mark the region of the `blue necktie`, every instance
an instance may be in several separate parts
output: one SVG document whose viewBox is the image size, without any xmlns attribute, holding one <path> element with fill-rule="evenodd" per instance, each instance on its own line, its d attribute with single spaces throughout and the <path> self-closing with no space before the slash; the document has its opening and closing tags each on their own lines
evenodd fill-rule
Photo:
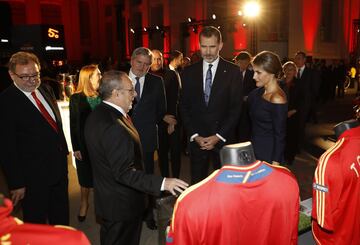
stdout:
<svg viewBox="0 0 360 245">
<path fill-rule="evenodd" d="M 136 94 L 137 92 L 136 101 L 139 102 L 140 100 L 140 96 L 141 98 L 140 93 L 140 79 L 139 77 L 135 77 L 136 81 L 135 88 Z"/>
<path fill-rule="evenodd" d="M 206 105 L 208 105 L 209 100 L 210 96 L 211 89 L 212 83 L 212 74 L 211 67 L 214 65 L 210 64 L 209 63 L 209 67 L 207 71 L 205 81 L 205 85 L 204 96 Z"/>
</svg>

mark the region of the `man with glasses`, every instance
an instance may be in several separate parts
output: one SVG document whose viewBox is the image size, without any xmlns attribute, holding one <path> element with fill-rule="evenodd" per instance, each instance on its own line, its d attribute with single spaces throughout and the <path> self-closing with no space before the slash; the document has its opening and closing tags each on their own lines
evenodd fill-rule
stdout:
<svg viewBox="0 0 360 245">
<path fill-rule="evenodd" d="M 141 142 L 145 168 L 145 172 L 149 174 L 154 174 L 154 153 L 158 146 L 158 136 L 157 131 L 158 125 L 164 117 L 166 110 L 166 106 L 165 91 L 163 81 L 161 77 L 148 73 L 149 70 L 152 63 L 152 53 L 148 48 L 140 47 L 133 51 L 131 59 L 131 68 L 129 72 L 129 76 L 136 91 L 135 104 L 130 114 L 136 128 L 139 133 Z M 147 213 L 144 218 L 147 224 L 150 229 L 157 229 L 154 219 L 152 210 L 155 205 L 155 201 L 151 200 L 149 204 L 149 208 Z"/>
<path fill-rule="evenodd" d="M 104 72 L 99 89 L 99 94 L 103 102 L 95 108 L 88 118 L 85 127 L 85 137 L 94 175 L 94 194 L 96 215 L 102 218 L 100 233 L 101 244 L 139 244 L 142 225 L 142 218 L 146 205 L 146 198 L 145 193 L 153 195 L 160 195 L 160 190 L 166 190 L 175 195 L 175 191 L 181 192 L 187 187 L 186 183 L 178 179 L 168 178 L 147 174 L 144 170 L 141 148 L 141 137 L 127 114 L 132 107 L 132 103 L 137 95 L 130 79 L 124 72 L 116 71 Z"/>
<path fill-rule="evenodd" d="M 21 200 L 24 221 L 32 223 L 43 223 L 69 225 L 68 181 L 67 172 L 67 160 L 68 150 L 62 127 L 60 113 L 56 103 L 55 97 L 50 88 L 40 83 L 40 61 L 34 54 L 25 52 L 17 52 L 9 60 L 9 74 L 14 83 L 0 95 L 0 133 L 1 139 L 0 143 L 1 155 L 0 162 L 4 171 L 10 191 L 12 201 L 16 206 Z"/>
</svg>

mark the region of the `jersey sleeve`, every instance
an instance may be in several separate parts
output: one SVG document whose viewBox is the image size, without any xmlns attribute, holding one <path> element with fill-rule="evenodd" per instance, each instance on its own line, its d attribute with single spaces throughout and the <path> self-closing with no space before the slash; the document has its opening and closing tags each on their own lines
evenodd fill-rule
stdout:
<svg viewBox="0 0 360 245">
<path fill-rule="evenodd" d="M 313 199 L 312 216 L 321 227 L 329 231 L 334 231 L 334 218 L 333 214 L 338 205 L 341 193 L 343 182 L 343 178 L 341 169 L 341 165 L 339 157 L 339 150 L 344 140 L 340 140 L 331 148 L 322 155 L 319 160 L 317 168 L 316 167 L 313 183 Z"/>
</svg>

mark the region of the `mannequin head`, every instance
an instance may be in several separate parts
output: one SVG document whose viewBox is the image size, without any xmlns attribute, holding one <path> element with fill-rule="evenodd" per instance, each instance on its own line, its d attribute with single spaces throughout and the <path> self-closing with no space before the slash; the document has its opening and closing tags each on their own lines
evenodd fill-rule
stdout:
<svg viewBox="0 0 360 245">
<path fill-rule="evenodd" d="M 251 142 L 247 141 L 248 142 L 236 143 L 238 144 L 225 145 L 220 151 L 220 156 L 221 164 L 224 165 L 236 165 L 240 166 L 244 165 L 248 165 L 255 162 L 256 158 L 254 152 Z"/>
<path fill-rule="evenodd" d="M 339 123 L 338 124 L 334 126 L 334 130 L 336 138 L 337 140 L 341 134 L 347 130 L 353 128 L 358 127 L 360 124 L 357 120 L 353 119 L 349 120 Z"/>
</svg>

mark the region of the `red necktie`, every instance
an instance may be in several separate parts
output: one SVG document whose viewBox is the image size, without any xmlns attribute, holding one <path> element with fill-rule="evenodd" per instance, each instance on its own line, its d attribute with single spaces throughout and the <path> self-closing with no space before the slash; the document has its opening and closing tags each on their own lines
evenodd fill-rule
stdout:
<svg viewBox="0 0 360 245">
<path fill-rule="evenodd" d="M 31 94 L 35 101 L 44 118 L 45 118 L 52 128 L 57 132 L 58 132 L 58 128 L 56 122 L 51 116 L 44 106 L 38 98 L 35 93 L 35 91 L 34 90 Z"/>
<path fill-rule="evenodd" d="M 127 114 L 126 113 L 125 119 L 133 126 L 134 126 L 132 122 L 131 117 Z"/>
</svg>

